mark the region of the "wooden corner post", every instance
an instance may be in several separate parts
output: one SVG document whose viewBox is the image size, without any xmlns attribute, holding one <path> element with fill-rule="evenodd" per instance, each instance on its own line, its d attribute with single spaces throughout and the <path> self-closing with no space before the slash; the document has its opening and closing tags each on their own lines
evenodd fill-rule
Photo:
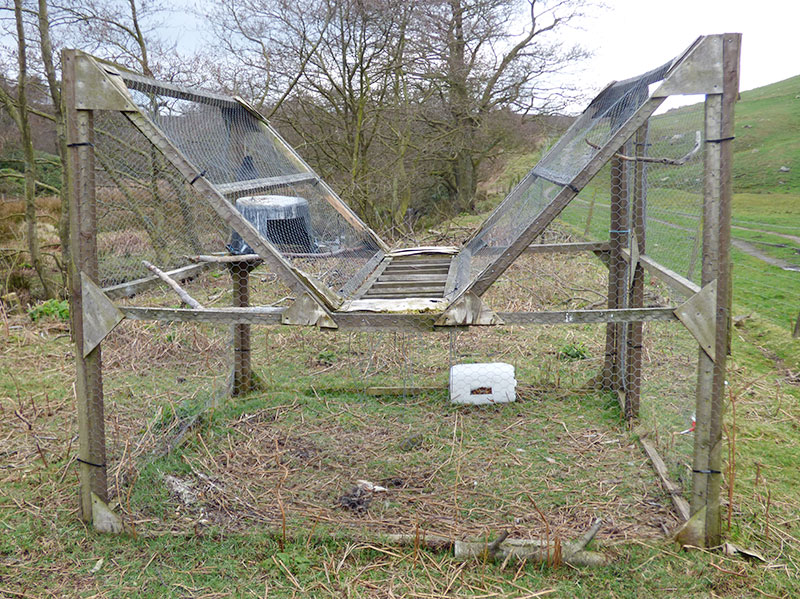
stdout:
<svg viewBox="0 0 800 599">
<path fill-rule="evenodd" d="M 645 224 L 647 189 L 647 164 L 642 160 L 637 160 L 634 165 L 633 180 L 633 189 L 631 205 L 631 221 L 629 272 L 628 279 L 629 287 L 627 308 L 644 308 L 644 270 L 638 259 L 640 254 L 645 254 L 646 228 Z M 625 370 L 625 417 L 628 421 L 639 417 L 642 372 L 643 321 L 635 321 L 627 324 Z M 644 123 L 637 131 L 634 137 L 634 156 L 643 157 L 647 155 L 648 124 Z"/>
<path fill-rule="evenodd" d="M 629 202 L 628 195 L 627 168 L 625 162 L 615 155 L 611 160 L 610 188 L 610 217 L 608 279 L 608 309 L 620 309 L 626 307 L 626 274 L 627 264 L 623 254 L 628 242 L 628 206 Z M 623 350 L 624 324 L 616 323 L 608 323 L 606 327 L 606 338 L 605 359 L 602 377 L 602 387 L 614 391 L 624 391 L 623 371 L 624 355 Z"/>
<path fill-rule="evenodd" d="M 253 380 L 251 362 L 251 325 L 246 323 L 233 324 L 234 361 L 233 368 L 233 381 L 231 393 L 234 396 L 239 396 L 251 390 L 253 386 Z M 251 262 L 240 261 L 229 264 L 229 270 L 233 284 L 233 307 L 249 307 L 249 273 L 256 265 Z"/>
<path fill-rule="evenodd" d="M 700 539 L 708 548 L 721 544 L 720 492 L 722 476 L 722 430 L 726 390 L 726 360 L 729 350 L 729 338 L 731 310 L 731 276 L 730 245 L 732 189 L 731 185 L 732 145 L 734 134 L 734 105 L 738 95 L 738 77 L 741 34 L 726 34 L 722 36 L 721 64 L 717 65 L 722 74 L 723 92 L 707 94 L 705 104 L 705 165 L 703 231 L 702 286 L 706 286 L 716 280 L 714 354 L 713 359 L 702 347 L 699 351 L 696 403 L 696 425 L 693 462 L 693 477 L 691 511 L 693 516 L 705 508 L 704 539 Z"/>
<path fill-rule="evenodd" d="M 83 300 L 81 272 L 96 282 L 98 278 L 96 235 L 96 219 L 93 136 L 93 111 L 82 107 L 78 101 L 78 63 L 83 55 L 73 50 L 65 50 L 62 55 L 64 112 L 66 116 L 67 140 L 69 159 L 66 169 L 66 183 L 69 196 L 69 212 L 70 241 L 68 264 L 70 292 L 70 315 L 75 348 L 77 409 L 79 432 L 79 465 L 81 518 L 87 522 L 93 522 L 92 493 L 104 502 L 107 502 L 107 480 L 101 352 L 99 344 L 90 351 L 85 351 Z"/>
</svg>

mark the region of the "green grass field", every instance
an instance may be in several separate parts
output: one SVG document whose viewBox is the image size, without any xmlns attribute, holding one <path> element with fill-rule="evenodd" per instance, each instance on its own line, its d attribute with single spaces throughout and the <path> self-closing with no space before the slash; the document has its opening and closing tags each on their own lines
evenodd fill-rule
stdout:
<svg viewBox="0 0 800 599">
<path fill-rule="evenodd" d="M 253 360 L 261 387 L 239 398 L 225 394 L 232 357 L 227 326 L 123 322 L 103 345 L 110 506 L 123 518 L 127 530 L 120 536 L 98 534 L 79 520 L 72 346 L 66 324 L 53 313 L 32 322 L 28 315 L 2 313 L 0 331 L 0 597 L 419 597 L 499 597 L 618 598 L 661 597 L 790 598 L 800 596 L 800 345 L 787 332 L 800 307 L 799 273 L 784 270 L 734 247 L 735 316 L 744 316 L 733 329 L 724 438 L 724 525 L 729 552 L 681 549 L 668 538 L 678 518 L 636 438 L 645 435 L 659 448 L 671 477 L 687 495 L 691 481 L 692 436 L 678 434 L 691 423 L 697 348 L 685 329 L 667 322 L 645 325 L 642 416 L 634 431 L 625 429 L 616 398 L 588 384 L 602 368 L 605 348 L 604 326 L 508 328 L 442 334 L 328 333 L 299 328 L 253 329 Z M 733 236 L 775 260 L 797 263 L 800 189 L 797 128 L 800 77 L 745 93 L 738 107 Z M 585 308 L 602 301 L 607 283 L 599 260 L 578 255 L 523 256 L 488 294 L 493 307 L 523 310 Z M 691 264 L 700 214 L 696 165 L 652 170 L 649 250 L 668 266 L 697 279 L 699 266 Z M 424 548 L 417 540 L 428 533 L 490 542 L 506 531 L 514 538 L 567 541 L 579 537 L 598 516 L 605 521 L 591 547 L 611 561 L 601 568 L 576 568 L 521 561 L 456 560 L 450 552 Z M 519 381 L 517 403 L 483 408 L 450 406 L 446 387 L 449 362 L 512 362 Z M 608 174 L 603 171 L 563 216 L 559 239 L 603 238 L 608 230 Z M 666 133 L 682 122 L 690 135 L 699 115 L 696 105 L 666 114 L 652 126 L 661 151 L 680 156 L 691 146 L 692 135 L 674 140 Z M 206 272 L 186 286 L 205 306 L 229 305 L 232 297 L 226 272 Z M 253 273 L 253 302 L 272 303 L 289 294 L 263 269 Z M 456 242 L 483 217 L 469 214 L 430 234 Z M 673 305 L 667 289 L 649 280 L 645 293 L 648 305 Z M 433 387 L 419 393 L 373 396 L 366 391 L 373 386 Z M 513 161 L 495 186 L 501 190 L 518 178 L 530 156 Z M 134 299 L 139 304 L 178 305 L 168 291 L 155 290 Z M 388 489 L 365 497 L 353 489 L 362 478 Z M 389 534 L 408 534 L 406 545 L 391 541 Z"/>
</svg>

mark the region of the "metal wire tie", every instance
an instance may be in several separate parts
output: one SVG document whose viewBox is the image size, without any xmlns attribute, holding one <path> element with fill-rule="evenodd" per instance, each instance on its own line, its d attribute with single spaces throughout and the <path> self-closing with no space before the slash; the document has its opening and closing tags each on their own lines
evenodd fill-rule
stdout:
<svg viewBox="0 0 800 599">
<path fill-rule="evenodd" d="M 192 185 L 200 178 L 204 176 L 206 176 L 205 175 L 207 171 L 205 170 L 200 171 L 202 172 L 197 173 L 193 179 L 191 180 L 189 184 Z"/>
<path fill-rule="evenodd" d="M 98 464 L 84 460 L 79 457 L 76 457 L 76 460 L 81 463 L 95 467 L 102 468 L 106 467 L 106 464 Z"/>
<path fill-rule="evenodd" d="M 68 142 L 67 147 L 71 148 L 74 147 L 79 147 L 83 146 L 94 147 L 94 143 L 87 141 L 83 141 L 85 142 L 79 142 L 69 143 Z"/>
<path fill-rule="evenodd" d="M 719 143 L 727 141 L 735 140 L 735 136 L 731 136 L 729 137 L 722 138 L 716 139 L 705 139 L 706 143 Z"/>
<path fill-rule="evenodd" d="M 707 474 L 721 474 L 721 471 L 713 470 L 693 470 L 694 473 Z"/>
</svg>

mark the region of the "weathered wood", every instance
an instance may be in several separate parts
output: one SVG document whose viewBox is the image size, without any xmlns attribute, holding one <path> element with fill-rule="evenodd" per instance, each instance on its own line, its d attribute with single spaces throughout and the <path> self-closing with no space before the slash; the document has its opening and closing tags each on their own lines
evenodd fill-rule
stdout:
<svg viewBox="0 0 800 599">
<path fill-rule="evenodd" d="M 70 315 L 75 346 L 76 380 L 75 388 L 79 438 L 78 448 L 81 518 L 88 523 L 93 521 L 93 493 L 104 502 L 108 501 L 101 346 L 97 346 L 89 352 L 84 352 L 84 331 L 82 290 L 80 272 L 84 273 L 94 280 L 98 279 L 96 236 L 95 170 L 93 144 L 93 115 L 91 111 L 76 109 L 76 64 L 79 55 L 78 51 L 66 50 L 62 53 L 63 83 L 67 140 L 71 157 L 67 164 L 67 189 L 69 205 L 70 233 L 68 267 L 70 291 Z"/>
<path fill-rule="evenodd" d="M 195 309 L 203 309 L 203 306 L 193 298 L 173 279 L 160 269 L 146 260 L 142 260 L 142 264 L 156 275 L 160 279 L 168 285 L 180 298 L 186 304 Z"/>
<path fill-rule="evenodd" d="M 698 342 L 700 346 L 708 355 L 712 361 L 716 360 L 715 342 L 716 334 L 717 279 L 703 287 L 701 291 L 689 299 L 675 310 L 676 315 Z"/>
<path fill-rule="evenodd" d="M 455 559 L 463 560 L 474 559 L 498 561 L 502 562 L 511 559 L 530 561 L 556 566 L 565 565 L 576 567 L 589 567 L 607 565 L 612 560 L 609 556 L 599 552 L 586 550 L 587 546 L 596 535 L 603 523 L 602 519 L 597 519 L 587 532 L 575 541 L 544 541 L 537 539 L 508 539 L 508 531 L 502 533 L 491 544 L 483 540 L 461 540 L 423 532 L 419 534 L 390 534 L 385 537 L 386 541 L 395 545 L 421 547 L 436 551 L 452 551 Z"/>
<path fill-rule="evenodd" d="M 232 255 L 203 255 L 185 256 L 183 257 L 192 262 L 203 263 L 227 264 L 234 263 L 259 263 L 264 261 L 258 254 L 244 254 L 238 255 L 234 254 Z"/>
<path fill-rule="evenodd" d="M 687 521 L 690 516 L 690 507 L 688 502 L 683 498 L 681 487 L 670 480 L 666 466 L 654 445 L 644 437 L 640 435 L 639 440 L 642 447 L 648 456 L 655 471 L 661 481 L 664 490 L 668 493 L 677 513 L 683 521 Z"/>
<path fill-rule="evenodd" d="M 206 322 L 234 324 L 245 323 L 260 325 L 280 325 L 285 307 L 213 308 L 198 310 L 183 308 L 158 308 L 121 306 L 121 310 L 127 318 L 135 320 Z M 561 324 L 579 324 L 642 321 L 677 321 L 673 307 L 617 310 L 588 310 L 545 312 L 498 312 L 497 316 L 508 326 L 527 326 Z M 354 311 L 350 312 L 335 312 L 330 316 L 340 329 L 367 330 L 412 330 L 433 330 L 433 323 L 440 316 L 441 312 L 413 313 L 399 313 Z M 393 304 L 399 301 L 377 300 L 372 302 L 358 302 L 364 305 Z M 411 305 L 404 300 L 402 306 Z"/>
<path fill-rule="evenodd" d="M 343 297 L 356 297 L 359 291 L 368 287 L 367 282 L 376 279 L 375 272 L 379 275 L 381 270 L 385 267 L 388 261 L 386 255 L 383 251 L 378 251 L 358 270 L 342 288 L 340 292 Z"/>
<path fill-rule="evenodd" d="M 234 357 L 232 395 L 238 396 L 251 390 L 253 385 L 253 377 L 251 363 L 251 325 L 247 323 L 238 323 L 233 326 L 234 346 Z M 249 306 L 249 276 L 251 265 L 247 263 L 234 263 L 229 266 L 233 287 L 233 306 L 239 308 L 245 308 Z"/>
<path fill-rule="evenodd" d="M 83 330 L 84 334 L 83 345 L 83 352 L 84 358 L 100 344 L 124 317 L 120 311 L 95 283 L 91 279 L 88 275 L 81 271 L 81 289 Z"/>
<path fill-rule="evenodd" d="M 149 320 L 167 322 L 206 322 L 224 324 L 248 323 L 262 325 L 281 325 L 281 314 L 285 311 L 286 307 L 214 308 L 198 310 L 187 308 L 161 308 L 120 306 L 121 310 L 126 317 L 132 320 Z"/>
<path fill-rule="evenodd" d="M 646 251 L 646 229 L 645 222 L 647 199 L 647 164 L 638 160 L 634 165 L 632 198 L 631 205 L 631 258 L 628 262 L 629 268 L 628 278 L 630 287 L 627 305 L 631 308 L 640 308 L 644 306 L 644 270 L 639 261 L 639 256 Z M 639 417 L 642 371 L 643 322 L 627 323 L 625 370 L 625 416 L 628 421 Z M 645 157 L 648 137 L 648 125 L 646 122 L 634 135 L 634 157 Z M 698 148 L 700 133 L 698 131 Z"/>
<path fill-rule="evenodd" d="M 701 287 L 675 272 L 658 263 L 650 257 L 640 253 L 639 262 L 650 275 L 654 276 L 685 297 L 690 297 L 699 292 Z M 623 251 L 624 256 L 629 260 L 629 254 Z"/>
<path fill-rule="evenodd" d="M 209 91 L 156 80 L 127 70 L 115 64 L 105 63 L 118 72 L 128 88 L 146 93 L 163 95 L 178 99 L 234 109 L 240 107 L 238 103 L 228 96 Z"/>
<path fill-rule="evenodd" d="M 793 338 L 800 338 L 800 313 L 798 313 L 793 332 Z"/>
<path fill-rule="evenodd" d="M 576 324 L 599 323 L 615 323 L 661 321 L 677 321 L 673 308 L 639 308 L 635 309 L 574 310 L 570 311 L 536 312 L 497 312 L 498 317 L 507 325 L 514 325 L 518 326 L 546 324 Z"/>
<path fill-rule="evenodd" d="M 610 246 L 608 242 L 582 242 L 555 244 L 531 244 L 525 249 L 524 253 L 528 254 L 547 253 L 574 253 L 589 252 L 608 251 Z"/>
<path fill-rule="evenodd" d="M 624 162 L 615 157 L 611 161 L 610 192 L 610 210 L 608 294 L 607 304 L 609 309 L 621 309 L 626 307 L 627 293 L 625 260 L 621 252 L 628 244 L 628 199 L 627 168 Z M 625 391 L 623 381 L 623 365 L 624 361 L 623 334 L 624 328 L 618 323 L 609 323 L 606 328 L 606 339 L 602 383 L 604 388 L 616 391 Z"/>
<path fill-rule="evenodd" d="M 238 195 L 251 194 L 255 194 L 286 186 L 307 183 L 314 183 L 319 180 L 317 175 L 312 172 L 305 172 L 301 173 L 293 174 L 265 178 L 248 180 L 222 184 L 215 184 L 215 186 L 220 193 L 227 197 Z"/>
<path fill-rule="evenodd" d="M 141 292 L 159 285 L 163 280 L 159 277 L 154 275 L 103 288 L 103 292 L 111 299 L 116 299 L 126 297 L 132 297 Z M 165 272 L 166 274 L 176 281 L 181 282 L 191 279 L 213 266 L 210 264 L 201 263 L 199 264 L 193 264 Z"/>
<path fill-rule="evenodd" d="M 720 495 L 722 459 L 722 422 L 725 399 L 725 384 L 730 325 L 731 280 L 730 263 L 731 173 L 734 104 L 738 96 L 738 67 L 741 36 L 737 34 L 727 34 L 722 37 L 722 62 L 723 90 L 721 94 L 709 94 L 706 98 L 706 136 L 704 195 L 704 223 L 702 273 L 703 287 L 717 279 L 716 307 L 715 358 L 714 362 L 703 349 L 699 349 L 695 439 L 693 461 L 693 488 L 691 506 L 692 515 L 705 509 L 705 545 L 716 546 L 721 541 Z"/>
</svg>

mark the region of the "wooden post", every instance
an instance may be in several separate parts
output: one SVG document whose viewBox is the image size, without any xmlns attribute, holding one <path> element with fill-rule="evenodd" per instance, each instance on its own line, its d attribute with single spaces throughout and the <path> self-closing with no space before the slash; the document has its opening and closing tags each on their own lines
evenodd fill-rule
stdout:
<svg viewBox="0 0 800 599">
<path fill-rule="evenodd" d="M 798 316 L 796 320 L 793 332 L 793 338 L 800 338 L 800 313 L 798 313 Z"/>
<path fill-rule="evenodd" d="M 704 541 L 706 546 L 718 546 L 721 541 L 720 496 L 722 461 L 722 429 L 726 390 L 726 360 L 729 348 L 728 337 L 730 326 L 731 282 L 730 244 L 732 142 L 734 133 L 734 104 L 738 95 L 738 72 L 741 34 L 726 34 L 723 38 L 722 68 L 723 74 L 723 93 L 706 95 L 705 128 L 706 132 L 702 285 L 717 279 L 717 291 L 715 316 L 715 361 L 704 350 L 699 350 L 696 408 L 696 423 L 693 463 L 692 515 L 706 508 Z"/>
<path fill-rule="evenodd" d="M 233 330 L 234 338 L 234 366 L 232 395 L 237 396 L 247 392 L 252 389 L 251 350 L 251 342 L 250 338 L 251 324 L 234 324 Z M 254 265 L 243 261 L 229 264 L 229 269 L 233 283 L 233 307 L 247 307 L 249 303 L 249 274 Z"/>
<path fill-rule="evenodd" d="M 611 180 L 609 250 L 608 308 L 613 309 L 624 308 L 627 295 L 626 282 L 626 273 L 627 263 L 622 253 L 623 249 L 627 247 L 628 231 L 628 199 L 625 161 L 615 156 L 611 161 Z M 618 391 L 623 390 L 622 371 L 622 344 L 624 325 L 616 323 L 607 324 L 605 359 L 603 374 L 603 388 Z"/>
<path fill-rule="evenodd" d="M 99 345 L 84 357 L 83 307 L 80 271 L 98 281 L 98 268 L 96 246 L 96 227 L 93 134 L 93 113 L 89 110 L 77 110 L 76 105 L 76 51 L 65 50 L 62 56 L 63 86 L 69 155 L 67 170 L 67 189 L 69 196 L 69 213 L 70 241 L 68 267 L 70 286 L 70 315 L 75 348 L 76 374 L 76 394 L 79 432 L 79 466 L 81 517 L 85 522 L 92 522 L 92 493 L 107 502 L 107 480 L 101 352 Z"/>
<path fill-rule="evenodd" d="M 633 183 L 633 197 L 631 205 L 631 223 L 632 229 L 631 242 L 636 244 L 638 252 L 631 252 L 631 269 L 628 308 L 641 308 L 644 304 L 644 269 L 635 258 L 640 254 L 645 254 L 645 221 L 646 199 L 646 162 L 636 160 L 634 164 Z M 625 367 L 626 371 L 625 417 L 629 421 L 639 416 L 640 399 L 643 332 L 643 323 L 640 321 L 627 323 L 627 341 Z M 644 124 L 637 132 L 634 138 L 634 156 L 646 156 L 648 124 Z"/>
</svg>

